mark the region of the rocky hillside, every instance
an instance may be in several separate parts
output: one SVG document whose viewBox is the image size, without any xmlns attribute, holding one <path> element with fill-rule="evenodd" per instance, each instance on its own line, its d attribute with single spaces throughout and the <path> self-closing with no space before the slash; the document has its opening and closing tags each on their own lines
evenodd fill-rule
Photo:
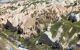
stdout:
<svg viewBox="0 0 80 50">
<path fill-rule="evenodd" d="M 22 39 L 30 38 L 31 40 L 30 39 L 31 44 L 29 44 L 29 48 L 32 50 L 32 48 L 35 48 L 34 50 L 37 50 L 35 49 L 39 50 L 38 48 L 40 47 L 41 49 L 41 50 L 45 50 L 46 48 L 44 47 L 49 47 L 46 49 L 52 49 L 49 46 L 45 45 L 41 46 L 37 47 L 37 45 L 35 45 L 35 43 L 43 33 L 50 23 L 51 23 L 51 28 L 50 30 L 52 34 L 53 38 L 59 38 L 59 41 L 61 45 L 64 48 L 62 49 L 68 48 L 68 47 L 73 45 L 76 46 L 77 43 L 79 43 L 79 40 L 80 36 L 79 38 L 80 28 L 80 24 L 79 19 L 77 22 L 76 20 L 73 21 L 75 22 L 69 21 L 73 19 L 68 20 L 71 14 L 72 13 L 79 14 L 80 12 L 80 3 L 79 5 L 80 1 L 78 0 L 67 0 L 69 1 L 65 0 L 21 0 L 14 2 L 16 1 L 12 0 L 14 1 L 6 0 L 7 1 L 3 3 L 3 1 L 1 1 L 0 6 L 0 32 L 4 32 L 8 35 L 11 35 L 11 33 L 8 33 L 4 30 L 10 31 L 8 32 L 13 32 L 16 38 L 14 38 L 22 42 L 23 44 L 24 42 L 25 41 L 21 39 L 24 38 Z M 61 34 L 60 32 L 62 28 L 63 32 Z M 73 49 L 76 50 L 77 50 L 76 47 Z M 61 28 L 61 29 L 58 28 L 62 27 Z M 34 47 L 33 45 L 34 45 L 36 46 Z M 41 48 L 43 47 L 44 49 Z M 80 18 L 80 17 L 78 18 L 78 19 Z"/>
</svg>

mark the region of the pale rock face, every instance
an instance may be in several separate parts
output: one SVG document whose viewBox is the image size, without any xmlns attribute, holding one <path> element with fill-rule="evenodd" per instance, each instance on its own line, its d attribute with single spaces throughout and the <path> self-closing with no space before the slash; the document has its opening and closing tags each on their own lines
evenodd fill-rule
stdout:
<svg viewBox="0 0 80 50">
<path fill-rule="evenodd" d="M 12 17 L 8 19 L 10 21 L 14 27 L 15 27 L 19 26 L 17 25 L 21 23 L 24 15 L 23 13 L 19 13 L 21 14 L 16 14 Z"/>
<path fill-rule="evenodd" d="M 75 3 L 73 2 L 77 0 L 67 0 L 69 1 L 66 0 L 67 4 L 70 4 L 68 5 L 73 4 Z"/>
<path fill-rule="evenodd" d="M 76 17 L 78 23 L 80 20 L 80 13 L 78 14 L 76 14 Z"/>
<path fill-rule="evenodd" d="M 4 15 L 0 15 L 0 19 L 4 19 L 2 20 L 2 24 L 6 24 L 7 23 L 7 19 L 11 17 L 9 16 L 13 16 L 11 14 L 7 13 Z"/>
<path fill-rule="evenodd" d="M 72 9 L 72 7 L 66 8 L 65 5 L 68 5 L 68 3 L 65 3 L 65 1 L 70 2 L 70 3 L 73 3 L 75 0 L 72 1 L 72 0 L 69 1 L 65 0 L 63 1 L 63 0 L 59 0 L 57 1 L 57 0 L 52 0 L 52 1 L 50 0 L 51 2 L 53 2 L 53 4 L 51 3 L 50 4 L 42 3 L 41 5 L 40 3 L 37 3 L 35 7 L 33 4 L 27 8 L 26 8 L 27 10 L 24 11 L 24 12 L 21 12 L 21 10 L 23 10 L 27 5 L 25 6 L 23 5 L 25 1 L 18 1 L 17 3 L 13 3 L 12 5 L 11 3 L 0 4 L 0 8 L 5 8 L 7 10 L 7 13 L 3 15 L 0 15 L 0 18 L 3 18 L 3 20 L 2 23 L 6 24 L 8 19 L 10 23 L 11 22 L 11 24 L 15 27 L 17 27 L 17 25 L 20 25 L 20 26 L 26 34 L 26 31 L 28 28 L 31 28 L 35 26 L 35 22 L 37 21 L 35 19 L 36 19 L 36 17 L 43 18 L 43 15 L 44 17 L 46 16 L 46 13 L 50 13 L 48 14 L 49 16 L 50 17 L 54 19 L 54 16 L 58 16 L 59 19 L 58 21 L 61 21 L 62 18 L 59 16 L 63 14 L 66 14 L 68 13 L 71 12 Z M 79 6 L 73 7 L 73 11 L 78 11 L 79 9 L 78 8 Z M 14 10 L 10 10 L 10 8 L 7 7 L 12 7 L 13 6 L 13 7 L 17 7 L 17 9 Z M 44 25 L 40 25 L 43 32 L 43 27 L 44 27 Z M 76 15 L 78 20 L 77 21 L 79 21 L 79 15 Z M 59 15 L 56 15 L 53 13 L 55 11 L 56 13 L 59 14 Z M 18 6 L 19 3 L 21 6 Z M 52 35 L 50 35 L 52 37 Z M 31 18 L 34 17 L 34 18 Z M 35 32 L 35 30 L 34 31 Z M 7 0 L 6 0 L 7 1 Z M 9 0 L 8 1 L 9 1 Z M 26 0 L 27 1 L 27 0 Z M 44 14 L 45 14 L 45 15 Z M 45 18 L 44 18 L 45 19 Z M 49 29 L 48 30 L 49 30 Z M 50 33 L 50 32 L 49 32 Z"/>
<path fill-rule="evenodd" d="M 57 20 L 58 22 L 61 21 L 62 18 L 61 17 L 58 13 L 57 16 Z"/>
<path fill-rule="evenodd" d="M 43 31 L 44 27 L 45 28 L 44 24 L 40 24 L 40 27 L 42 28 L 40 28 L 43 33 Z"/>
<path fill-rule="evenodd" d="M 13 10 L 13 14 L 16 14 L 21 12 L 22 9 L 23 11 L 24 6 L 21 6 L 18 8 L 14 11 Z"/>
<path fill-rule="evenodd" d="M 32 28 L 35 24 L 35 19 L 33 18 L 29 18 L 24 22 L 23 23 L 21 26 L 21 27 L 26 34 L 28 32 L 26 32 L 29 27 L 29 29 Z"/>
<path fill-rule="evenodd" d="M 77 1 L 75 0 L 52 0 L 52 3 L 56 4 L 60 4 L 63 5 L 63 3 L 66 7 L 66 5 L 70 5 L 71 3 L 74 4 L 74 1 Z"/>
<path fill-rule="evenodd" d="M 48 23 L 47 31 L 50 31 L 51 27 L 51 22 L 49 25 Z"/>
</svg>

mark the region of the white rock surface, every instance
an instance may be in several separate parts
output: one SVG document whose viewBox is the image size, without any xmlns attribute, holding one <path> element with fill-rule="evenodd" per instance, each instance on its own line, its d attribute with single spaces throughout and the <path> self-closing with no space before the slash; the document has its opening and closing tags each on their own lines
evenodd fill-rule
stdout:
<svg viewBox="0 0 80 50">
<path fill-rule="evenodd" d="M 78 23 L 80 20 L 80 13 L 79 13 L 75 15 L 77 20 Z"/>
</svg>

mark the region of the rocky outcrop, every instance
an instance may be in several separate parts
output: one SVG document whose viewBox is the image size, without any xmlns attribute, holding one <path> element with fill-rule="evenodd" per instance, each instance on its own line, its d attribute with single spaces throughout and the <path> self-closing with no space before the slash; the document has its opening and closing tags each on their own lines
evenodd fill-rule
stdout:
<svg viewBox="0 0 80 50">
<path fill-rule="evenodd" d="M 42 4 L 38 2 L 34 2 L 30 4 L 29 2 L 29 5 L 24 3 L 28 3 L 28 1 L 25 1 L 25 2 L 21 0 L 21 1 L 14 3 L 8 3 L 0 4 L 0 8 L 3 9 L 3 7 L 6 11 L 5 14 L 1 14 L 0 16 L 0 20 L 2 20 L 2 22 L 1 23 L 5 25 L 5 27 L 9 28 L 13 31 L 19 31 L 23 34 L 23 35 L 22 35 L 20 36 L 26 37 L 24 36 L 22 36 L 24 35 L 28 36 L 30 37 L 32 35 L 37 35 L 38 32 L 39 34 L 39 32 L 44 30 L 41 30 L 45 28 L 46 25 L 47 27 L 47 24 L 51 22 L 52 20 L 52 22 L 55 21 L 61 21 L 61 19 L 62 17 L 60 16 L 64 14 L 66 17 L 66 14 L 68 14 L 73 11 L 80 11 L 80 5 L 72 6 L 68 5 L 71 3 L 74 3 L 75 0 L 74 1 L 72 0 L 68 1 L 70 2 L 64 3 L 67 1 L 63 1 L 63 4 L 61 1 L 61 0 L 58 1 L 54 4 L 52 4 L 56 1 L 51 2 L 53 3 L 49 3 L 48 4 L 45 2 L 42 3 Z M 56 3 L 58 2 L 62 3 L 62 4 Z M 33 4 L 36 3 L 35 5 Z"/>
</svg>

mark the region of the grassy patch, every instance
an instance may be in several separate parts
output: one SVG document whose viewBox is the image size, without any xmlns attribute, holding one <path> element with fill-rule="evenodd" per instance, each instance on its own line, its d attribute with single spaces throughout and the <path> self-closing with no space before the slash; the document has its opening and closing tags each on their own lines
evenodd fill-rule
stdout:
<svg viewBox="0 0 80 50">
<path fill-rule="evenodd" d="M 75 38 L 69 43 L 70 45 L 75 44 L 77 43 L 79 39 L 77 37 Z"/>
<path fill-rule="evenodd" d="M 55 37 L 57 33 L 58 29 L 61 25 L 63 23 L 59 22 L 58 22 L 54 23 L 55 24 L 51 27 L 51 31 L 53 35 L 53 37 Z"/>
</svg>

